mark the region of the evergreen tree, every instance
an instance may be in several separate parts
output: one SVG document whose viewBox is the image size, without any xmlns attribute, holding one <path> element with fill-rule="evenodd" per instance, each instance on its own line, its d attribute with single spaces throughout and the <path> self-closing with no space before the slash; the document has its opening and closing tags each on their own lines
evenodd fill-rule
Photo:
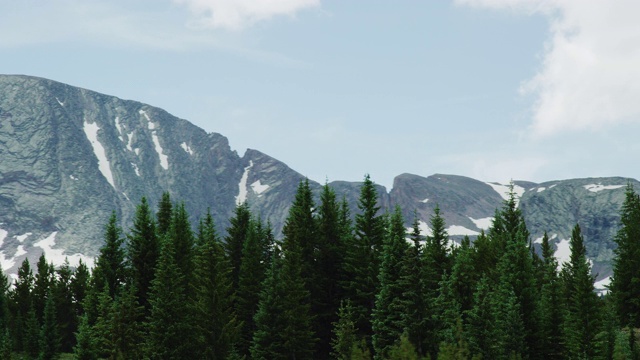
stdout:
<svg viewBox="0 0 640 360">
<path fill-rule="evenodd" d="M 408 245 L 405 237 L 404 221 L 400 210 L 397 206 L 391 217 L 389 229 L 382 252 L 382 262 L 379 275 L 380 291 L 376 297 L 375 307 L 372 315 L 373 345 L 376 359 L 383 359 L 388 357 L 390 348 L 399 340 L 405 329 L 406 325 L 405 321 L 406 317 L 405 313 L 406 303 L 404 296 L 405 289 L 402 282 L 403 272 L 403 259 L 408 249 Z"/>
<path fill-rule="evenodd" d="M 401 286 L 404 290 L 403 295 L 405 302 L 404 319 L 408 340 L 414 345 L 419 356 L 424 356 L 427 351 L 426 340 L 431 336 L 427 328 L 431 313 L 428 311 L 431 304 L 427 304 L 425 293 L 426 292 L 423 259 L 423 248 L 421 244 L 421 234 L 417 214 L 415 214 L 413 224 L 413 229 L 411 234 L 412 246 L 408 247 L 402 263 L 402 276 L 400 280 Z"/>
<path fill-rule="evenodd" d="M 41 326 L 38 322 L 35 310 L 32 305 L 25 319 L 23 339 L 24 350 L 26 354 L 28 359 L 36 359 L 39 357 L 40 351 Z"/>
<path fill-rule="evenodd" d="M 12 360 L 13 356 L 11 336 L 8 328 L 5 328 L 4 333 L 1 340 L 0 341 L 0 358 L 3 360 Z"/>
<path fill-rule="evenodd" d="M 332 329 L 332 324 L 338 321 L 338 311 L 343 294 L 341 284 L 345 277 L 343 270 L 344 254 L 343 231 L 341 227 L 340 206 L 337 201 L 335 192 L 329 185 L 325 183 L 320 196 L 320 203 L 317 214 L 317 232 L 317 286 L 320 291 L 317 295 L 316 308 L 315 332 L 319 340 L 317 345 L 316 358 L 327 358 L 331 350 L 330 340 Z"/>
<path fill-rule="evenodd" d="M 238 285 L 239 275 L 242 258 L 242 251 L 244 242 L 245 242 L 251 218 L 251 214 L 247 202 L 237 205 L 234 212 L 234 216 L 229 219 L 230 225 L 226 230 L 228 235 L 225 238 L 225 249 L 231 264 L 232 270 L 231 277 L 232 279 L 233 289 L 237 289 Z"/>
<path fill-rule="evenodd" d="M 421 360 L 413 344 L 409 341 L 408 336 L 405 332 L 400 338 L 394 345 L 390 347 L 388 359 L 393 360 Z"/>
<path fill-rule="evenodd" d="M 195 358 L 194 342 L 183 339 L 193 339 L 194 333 L 193 328 L 190 322 L 191 318 L 188 307 L 184 276 L 178 267 L 172 241 L 164 241 L 159 259 L 155 277 L 152 284 L 150 300 L 151 310 L 148 322 L 148 335 L 146 339 L 146 356 L 150 359 L 188 359 Z"/>
<path fill-rule="evenodd" d="M 545 359 L 562 359 L 564 356 L 562 327 L 564 308 L 561 285 L 557 272 L 558 264 L 551 246 L 546 231 L 543 236 L 541 246 L 543 259 L 541 293 L 539 302 L 540 304 L 540 323 L 541 357 Z"/>
<path fill-rule="evenodd" d="M 156 225 L 145 197 L 143 197 L 140 204 L 137 207 L 133 222 L 133 227 L 128 237 L 126 252 L 128 264 L 130 268 L 131 283 L 138 291 L 138 298 L 139 304 L 145 308 L 145 314 L 148 314 L 150 307 L 149 298 L 148 294 L 153 280 L 155 277 L 155 271 L 158 260 L 159 252 L 159 242 L 156 235 Z"/>
<path fill-rule="evenodd" d="M 78 330 L 76 334 L 77 343 L 74 349 L 74 359 L 79 360 L 97 360 L 97 356 L 95 351 L 95 347 L 92 334 L 91 332 L 91 328 L 88 322 L 87 315 L 81 317 L 80 324 Z"/>
<path fill-rule="evenodd" d="M 40 349 L 39 360 L 49 360 L 56 359 L 60 351 L 60 341 L 56 319 L 56 305 L 53 296 L 48 296 L 46 302 L 42 327 L 40 333 L 39 345 Z"/>
<path fill-rule="evenodd" d="M 156 214 L 157 223 L 158 225 L 157 229 L 160 236 L 164 236 L 168 234 L 171 224 L 173 216 L 172 211 L 173 206 L 169 192 L 165 191 L 162 195 L 161 199 L 158 205 L 158 210 Z"/>
<path fill-rule="evenodd" d="M 189 285 L 193 268 L 192 260 L 195 241 L 188 215 L 184 203 L 180 203 L 173 211 L 173 214 L 168 236 L 173 245 L 175 260 L 178 270 L 183 274 L 183 279 L 186 283 L 186 290 L 190 292 Z"/>
<path fill-rule="evenodd" d="M 56 271 L 57 277 L 51 289 L 50 295 L 53 299 L 55 310 L 55 321 L 57 329 L 57 335 L 59 339 L 59 350 L 62 352 L 72 352 L 75 344 L 75 336 L 74 334 L 77 330 L 77 318 L 76 309 L 73 300 L 73 294 L 70 287 L 72 274 L 67 258 L 65 261 Z"/>
<path fill-rule="evenodd" d="M 347 273 L 346 290 L 346 296 L 351 300 L 354 307 L 356 326 L 359 330 L 359 335 L 369 340 L 372 333 L 371 314 L 375 304 L 375 297 L 379 289 L 378 273 L 383 240 L 385 235 L 385 219 L 383 215 L 379 215 L 378 196 L 374 184 L 370 179 L 369 175 L 366 175 L 363 184 L 360 189 L 360 196 L 358 202 L 359 213 L 355 217 L 355 235 L 348 238 L 349 242 L 346 246 L 345 268 Z"/>
<path fill-rule="evenodd" d="M 54 268 L 52 264 L 47 263 L 44 253 L 39 258 L 36 266 L 37 272 L 34 278 L 34 284 L 32 293 L 32 297 L 35 311 L 36 311 L 36 316 L 39 322 L 42 322 L 47 295 L 49 293 L 54 282 Z"/>
<path fill-rule="evenodd" d="M 629 325 L 635 328 L 640 327 L 640 196 L 634 191 L 633 186 L 629 183 L 626 189 L 625 200 L 620 212 L 621 218 L 621 226 L 614 240 L 618 246 L 614 251 L 616 255 L 613 261 L 613 277 L 610 285 L 611 293 L 614 299 L 619 324 Z"/>
<path fill-rule="evenodd" d="M 241 324 L 239 336 L 239 341 L 236 349 L 240 355 L 248 355 L 253 335 L 256 329 L 254 317 L 258 309 L 259 298 L 255 295 L 260 293 L 267 269 L 269 265 L 267 255 L 269 250 L 265 248 L 267 243 L 264 239 L 266 234 L 260 221 L 251 219 L 245 242 L 243 245 L 242 259 L 239 275 L 239 281 L 236 295 L 235 311 Z"/>
<path fill-rule="evenodd" d="M 87 266 L 80 258 L 78 265 L 75 270 L 70 284 L 76 311 L 76 315 L 80 316 L 84 314 L 84 308 L 83 304 L 88 288 L 91 275 Z"/>
<path fill-rule="evenodd" d="M 124 240 L 121 236 L 121 230 L 118 225 L 118 221 L 115 211 L 113 211 L 105 227 L 104 238 L 104 243 L 100 250 L 99 254 L 96 260 L 96 265 L 93 271 L 95 278 L 95 285 L 101 290 L 105 285 L 108 287 L 110 296 L 114 299 L 125 279 L 125 272 L 124 270 L 125 256 L 123 245 Z"/>
<path fill-rule="evenodd" d="M 357 329 L 355 328 L 355 324 L 353 320 L 353 309 L 349 301 L 342 301 L 338 311 L 338 320 L 334 324 L 332 344 L 332 348 L 333 350 L 331 355 L 338 360 L 352 360 L 352 352 L 357 340 Z"/>
<path fill-rule="evenodd" d="M 25 258 L 18 270 L 18 277 L 14 283 L 14 286 L 9 295 L 10 301 L 9 309 L 12 315 L 10 325 L 13 331 L 14 341 L 16 351 L 21 351 L 26 350 L 24 336 L 26 332 L 26 321 L 31 308 L 37 325 L 37 318 L 33 307 L 32 292 L 34 285 L 34 277 L 28 259 Z"/>
<path fill-rule="evenodd" d="M 586 250 L 579 225 L 576 225 L 573 230 L 570 245 L 571 254 L 569 263 L 564 266 L 566 292 L 569 298 L 564 325 L 564 335 L 569 359 L 595 359 L 597 352 L 595 337 L 600 332 L 599 306 L 599 300 L 594 290 L 594 278 L 591 274 L 590 267 L 586 257 Z"/>
<path fill-rule="evenodd" d="M 223 246 L 218 239 L 211 214 L 208 210 L 205 218 L 199 222 L 197 251 L 194 258 L 194 276 L 192 282 L 194 289 L 194 310 L 196 339 L 198 342 L 199 358 L 206 359 L 226 359 L 231 352 L 233 346 L 237 341 L 239 330 L 239 324 L 233 310 L 233 291 L 231 281 L 231 266 L 225 255 Z"/>
<path fill-rule="evenodd" d="M 143 336 L 144 332 L 143 328 L 144 324 L 139 321 L 143 315 L 143 307 L 139 305 L 136 295 L 135 287 L 129 286 L 123 289 L 113 305 L 111 310 L 112 318 L 110 327 L 113 335 L 113 344 L 118 358 L 127 359 L 139 359 L 143 357 L 143 351 L 142 350 L 144 342 Z"/>
<path fill-rule="evenodd" d="M 286 237 L 283 246 L 283 257 L 275 257 L 260 294 L 260 300 L 258 310 L 255 317 L 256 328 L 251 349 L 251 358 L 256 359 L 312 359 L 315 342 L 312 329 L 308 290 L 305 288 L 301 273 L 301 251 L 296 242 L 288 241 Z"/>
</svg>

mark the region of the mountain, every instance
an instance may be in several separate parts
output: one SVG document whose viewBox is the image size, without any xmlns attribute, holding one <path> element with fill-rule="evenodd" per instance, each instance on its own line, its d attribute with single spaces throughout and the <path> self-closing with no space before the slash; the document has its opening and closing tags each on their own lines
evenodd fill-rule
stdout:
<svg viewBox="0 0 640 360">
<path fill-rule="evenodd" d="M 35 77 L 0 75 L 0 262 L 5 272 L 14 273 L 25 257 L 34 260 L 44 251 L 49 260 L 59 265 L 67 256 L 72 265 L 80 259 L 90 263 L 101 245 L 103 227 L 112 211 L 116 212 L 126 232 L 141 198 L 145 195 L 154 209 L 163 191 L 169 191 L 174 200 L 185 202 L 194 222 L 210 207 L 220 233 L 224 233 L 237 202 L 248 201 L 253 213 L 271 221 L 276 233 L 280 233 L 297 187 L 303 176 L 283 163 L 257 150 L 249 149 L 241 156 L 230 148 L 227 138 L 217 133 L 209 133 L 159 108 Z M 624 198 L 624 187 L 629 180 L 639 189 L 638 181 L 622 178 L 557 180 L 540 184 L 522 181 L 514 182 L 514 189 L 520 197 L 520 205 L 534 240 L 548 230 L 558 247 L 557 257 L 566 256 L 567 240 L 575 223 L 582 225 L 590 257 L 601 278 L 609 276 L 613 245 L 611 240 L 619 222 L 618 210 Z M 454 240 L 466 235 L 474 236 L 490 226 L 495 210 L 502 205 L 509 187 L 495 183 L 487 183 L 461 176 L 445 175 L 422 176 L 403 174 L 396 177 L 392 190 L 377 185 L 380 206 L 385 209 L 400 205 L 409 226 L 416 213 L 425 232 L 434 207 L 438 203 Z M 340 198 L 345 197 L 355 215 L 360 183 L 335 181 L 330 183 Z M 311 181 L 311 187 L 318 194 L 322 185 Z"/>
</svg>

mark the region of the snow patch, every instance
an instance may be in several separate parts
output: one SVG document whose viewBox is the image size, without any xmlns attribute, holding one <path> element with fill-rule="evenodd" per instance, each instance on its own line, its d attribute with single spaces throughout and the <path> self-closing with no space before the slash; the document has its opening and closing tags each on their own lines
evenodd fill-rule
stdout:
<svg viewBox="0 0 640 360">
<path fill-rule="evenodd" d="M 186 151 L 184 152 L 190 153 L 188 154 L 192 155 L 194 154 L 190 147 L 185 143 L 187 142 L 183 142 L 182 144 L 181 142 L 181 147 Z"/>
<path fill-rule="evenodd" d="M 473 217 L 468 217 L 476 226 L 478 228 L 483 230 L 487 230 L 488 229 L 492 226 L 494 217 L 489 217 L 477 219 L 471 218 Z"/>
<path fill-rule="evenodd" d="M 446 231 L 451 236 L 459 235 L 462 236 L 475 236 L 480 235 L 480 233 L 476 231 L 468 229 L 462 226 L 458 225 L 453 225 L 449 227 L 448 227 Z"/>
<path fill-rule="evenodd" d="M 422 236 L 432 236 L 432 231 L 429 227 L 428 224 L 421 220 L 419 220 L 418 223 L 418 227 Z M 413 233 L 413 229 L 414 228 L 410 227 L 406 229 L 407 234 L 409 234 Z"/>
<path fill-rule="evenodd" d="M 139 155 L 140 151 L 140 149 L 139 148 L 135 148 L 134 151 L 136 155 Z"/>
<path fill-rule="evenodd" d="M 98 165 L 100 171 L 109 183 L 115 188 L 114 181 L 109 162 L 106 155 L 105 149 L 99 141 L 97 135 L 99 128 L 97 123 L 95 122 L 91 124 L 87 123 L 85 119 L 83 128 L 85 133 L 93 148 L 95 154 L 98 159 Z"/>
<path fill-rule="evenodd" d="M 421 201 L 422 203 L 426 203 L 430 200 L 427 198 Z"/>
<path fill-rule="evenodd" d="M 595 289 L 600 290 L 605 290 L 609 286 L 611 281 L 611 276 L 604 278 L 599 281 L 595 282 L 594 285 Z"/>
<path fill-rule="evenodd" d="M 155 146 L 155 149 L 158 154 L 160 161 L 160 165 L 166 170 L 168 170 L 168 156 L 164 154 L 163 148 L 161 146 L 157 135 L 155 131 L 152 134 L 152 139 Z"/>
<path fill-rule="evenodd" d="M 7 271 L 8 270 L 15 265 L 15 257 L 7 259 L 3 251 L 0 251 L 0 267 L 1 265 L 3 271 Z"/>
<path fill-rule="evenodd" d="M 77 181 L 78 179 L 72 175 L 69 175 L 70 179 Z"/>
<path fill-rule="evenodd" d="M 542 192 L 547 189 L 544 187 L 539 187 L 537 190 L 538 193 Z"/>
<path fill-rule="evenodd" d="M 20 256 L 25 255 L 28 253 L 24 250 L 24 246 L 23 245 L 19 245 L 17 248 L 15 255 L 14 253 L 14 258 Z"/>
<path fill-rule="evenodd" d="M 120 135 L 122 135 L 123 132 L 122 129 L 118 116 L 116 116 L 115 120 L 115 124 L 118 131 Z M 120 136 L 120 139 L 123 141 L 122 137 Z"/>
<path fill-rule="evenodd" d="M 508 200 L 509 196 L 510 186 L 508 185 L 504 185 L 497 183 L 491 183 L 487 182 L 486 184 L 492 187 L 504 200 Z M 513 186 L 513 190 L 515 194 L 516 206 L 518 205 L 520 199 L 526 190 L 522 187 L 514 184 Z"/>
<path fill-rule="evenodd" d="M 612 190 L 624 187 L 624 185 L 603 185 L 599 183 L 600 184 L 593 184 L 585 185 L 584 188 L 589 191 L 592 192 L 596 193 L 603 190 Z"/>
<path fill-rule="evenodd" d="M 247 187 L 247 183 L 249 172 L 253 165 L 253 161 L 251 159 L 248 166 L 244 168 L 244 172 L 238 185 L 239 189 L 239 193 L 236 197 L 236 203 L 237 205 L 241 205 L 243 203 L 247 200 L 248 191 Z"/>
<path fill-rule="evenodd" d="M 15 236 L 16 239 L 21 243 L 25 241 L 28 237 L 32 235 L 32 233 L 30 232 L 28 232 L 22 235 Z"/>
<path fill-rule="evenodd" d="M 8 231 L 4 230 L 5 229 L 0 229 L 0 247 L 2 247 L 4 241 L 8 234 Z"/>
<path fill-rule="evenodd" d="M 132 147 L 133 137 L 133 132 L 132 132 L 128 134 L 127 133 L 128 140 L 126 146 L 129 151 L 133 151 Z M 136 153 L 137 155 L 137 152 Z"/>
<path fill-rule="evenodd" d="M 122 192 L 122 193 L 127 200 L 130 201 L 131 201 L 125 192 Z"/>
<path fill-rule="evenodd" d="M 251 186 L 252 190 L 257 194 L 261 194 L 269 188 L 269 185 L 264 184 L 266 185 L 261 184 L 260 180 L 258 180 L 251 184 Z"/>
<path fill-rule="evenodd" d="M 542 244 L 543 236 L 539 236 L 541 237 L 535 239 L 533 242 L 534 243 Z M 550 241 L 556 239 L 558 235 L 557 234 L 553 234 L 549 239 Z"/>
<path fill-rule="evenodd" d="M 34 242 L 34 247 L 40 247 L 44 252 L 46 258 L 56 266 L 64 265 L 65 259 L 68 259 L 70 266 L 75 267 L 79 266 L 79 261 L 81 260 L 90 268 L 92 268 L 94 263 L 94 258 L 77 253 L 72 255 L 65 255 L 63 249 L 52 249 L 55 244 L 55 238 L 58 232 L 53 232 L 47 237 L 35 243 Z"/>
<path fill-rule="evenodd" d="M 549 189 L 553 188 L 558 185 L 556 184 L 554 184 L 550 186 Z"/>
<path fill-rule="evenodd" d="M 131 163 L 132 166 L 137 176 L 139 177 L 141 176 L 139 170 L 138 166 L 134 163 Z"/>
<path fill-rule="evenodd" d="M 449 239 L 447 245 L 450 249 L 452 249 L 457 248 L 461 246 L 460 244 L 453 240 Z"/>
<path fill-rule="evenodd" d="M 60 106 L 64 106 L 64 102 L 60 101 L 56 96 L 56 99 Z"/>
<path fill-rule="evenodd" d="M 557 248 L 554 254 L 555 257 L 558 261 L 558 267 L 560 268 L 565 262 L 569 262 L 571 253 L 570 248 L 570 240 L 565 239 L 561 239 L 557 244 Z"/>
</svg>

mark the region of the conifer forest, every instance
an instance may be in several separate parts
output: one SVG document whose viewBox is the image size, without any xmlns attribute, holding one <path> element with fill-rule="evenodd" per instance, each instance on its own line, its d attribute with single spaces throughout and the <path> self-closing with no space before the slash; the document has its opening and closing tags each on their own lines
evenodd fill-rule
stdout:
<svg viewBox="0 0 640 360">
<path fill-rule="evenodd" d="M 575 225 L 570 242 L 571 260 L 559 266 L 547 235 L 535 250 L 513 193 L 496 212 L 492 226 L 474 239 L 464 238 L 459 246 L 451 244 L 441 212 L 436 206 L 430 221 L 431 234 L 422 234 L 416 218 L 412 231 L 407 231 L 401 209 L 381 210 L 373 182 L 367 175 L 360 190 L 357 213 L 352 214 L 346 200 L 340 199 L 328 184 L 315 199 L 307 181 L 300 182 L 280 239 L 276 239 L 269 222 L 252 213 L 246 203 L 237 206 L 227 229 L 218 229 L 209 212 L 193 225 L 184 205 L 166 193 L 156 206 L 141 198 L 133 223 L 122 229 L 115 213 L 105 221 L 103 245 L 92 269 L 81 263 L 76 269 L 66 265 L 56 268 L 42 255 L 34 267 L 25 259 L 13 283 L 2 274 L 0 294 L 0 359 L 261 359 L 433 359 L 640 359 L 640 196 L 628 184 L 617 235 L 613 277 L 607 294 L 597 295 L 579 224 Z"/>
</svg>

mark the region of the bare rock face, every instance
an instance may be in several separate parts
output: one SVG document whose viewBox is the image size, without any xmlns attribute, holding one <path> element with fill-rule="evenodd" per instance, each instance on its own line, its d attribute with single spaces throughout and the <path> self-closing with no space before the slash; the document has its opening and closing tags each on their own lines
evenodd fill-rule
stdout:
<svg viewBox="0 0 640 360">
<path fill-rule="evenodd" d="M 112 211 L 116 212 L 127 233 L 139 201 L 144 195 L 154 209 L 163 191 L 169 191 L 174 201 L 184 201 L 194 223 L 210 207 L 220 234 L 224 234 L 235 205 L 246 201 L 255 215 L 271 222 L 275 233 L 279 236 L 297 188 L 303 176 L 283 163 L 257 150 L 248 149 L 242 157 L 232 151 L 226 138 L 218 133 L 209 133 L 158 108 L 34 77 L 0 75 L 0 262 L 5 272 L 14 273 L 25 257 L 33 261 L 44 251 L 48 259 L 60 265 L 67 256 L 72 266 L 80 260 L 91 263 L 103 242 L 103 227 Z M 638 181 L 619 178 L 557 180 L 541 184 L 521 181 L 514 182 L 514 189 L 520 200 L 520 205 L 534 242 L 547 230 L 558 248 L 556 255 L 563 259 L 572 227 L 579 222 L 585 236 L 588 254 L 601 278 L 609 275 L 614 246 L 612 239 L 618 227 L 620 207 L 624 198 L 624 186 L 630 181 L 639 189 Z M 417 215 L 424 233 L 428 233 L 429 220 L 437 203 L 447 223 L 449 233 L 455 241 L 465 235 L 473 237 L 489 227 L 496 210 L 502 206 L 509 188 L 503 184 L 487 183 L 461 176 L 436 174 L 428 177 L 404 174 L 397 176 L 390 191 L 377 184 L 381 212 L 398 205 L 402 208 L 408 228 Z M 356 214 L 361 182 L 334 181 L 329 184 L 339 197 L 348 200 L 352 214 Z M 310 184 L 318 202 L 321 185 L 310 180 Z"/>
</svg>

